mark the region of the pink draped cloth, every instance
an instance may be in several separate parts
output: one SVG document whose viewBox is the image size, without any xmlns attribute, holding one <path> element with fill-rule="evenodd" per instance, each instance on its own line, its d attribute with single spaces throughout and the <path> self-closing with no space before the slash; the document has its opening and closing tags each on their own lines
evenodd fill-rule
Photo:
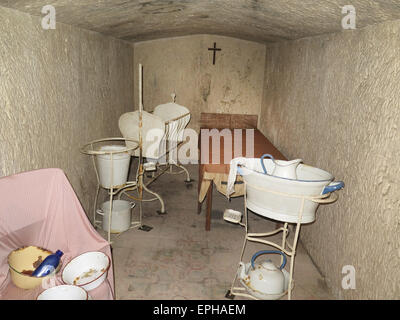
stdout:
<svg viewBox="0 0 400 320">
<path fill-rule="evenodd" d="M 54 252 L 58 249 L 63 251 L 61 271 L 57 273 L 55 280 L 56 285 L 63 284 L 61 277 L 63 267 L 71 260 L 79 254 L 90 251 L 100 251 L 108 255 L 112 261 L 111 249 L 109 243 L 100 236 L 92 226 L 85 213 L 72 187 L 61 169 L 40 169 L 0 178 L 0 193 L 1 197 L 0 206 L 0 299 L 34 299 L 44 290 L 42 286 L 29 290 L 20 289 L 13 284 L 10 277 L 7 258 L 10 252 L 20 247 L 32 245 L 44 248 Z M 98 287 L 88 292 L 93 299 L 114 299 L 114 288 L 113 267 L 111 263 L 107 279 Z"/>
</svg>

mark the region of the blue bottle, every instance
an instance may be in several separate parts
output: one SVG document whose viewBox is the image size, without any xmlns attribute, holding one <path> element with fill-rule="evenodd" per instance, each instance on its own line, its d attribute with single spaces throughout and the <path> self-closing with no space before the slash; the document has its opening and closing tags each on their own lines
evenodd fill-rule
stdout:
<svg viewBox="0 0 400 320">
<path fill-rule="evenodd" d="M 63 254 L 63 252 L 59 250 L 57 250 L 55 254 L 52 254 L 46 257 L 42 263 L 36 268 L 32 274 L 32 276 L 37 277 L 43 277 L 48 275 L 54 271 L 60 263 L 60 259 Z"/>
</svg>

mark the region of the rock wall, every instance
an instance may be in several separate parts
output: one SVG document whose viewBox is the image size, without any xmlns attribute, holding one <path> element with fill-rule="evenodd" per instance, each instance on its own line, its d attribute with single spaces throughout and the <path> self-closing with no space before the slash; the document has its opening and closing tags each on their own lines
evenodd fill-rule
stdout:
<svg viewBox="0 0 400 320">
<path fill-rule="evenodd" d="M 400 295 L 400 214 L 400 171 L 399 167 L 400 149 L 400 36 L 400 20 L 376 25 L 357 30 L 279 43 L 267 46 L 266 53 L 264 95 L 262 106 L 260 126 L 265 135 L 289 158 L 302 158 L 305 163 L 327 170 L 346 183 L 337 203 L 319 207 L 317 214 L 317 219 L 313 224 L 302 226 L 301 239 L 311 256 L 325 277 L 328 285 L 336 297 L 342 299 L 398 299 Z M 342 268 L 347 265 L 355 266 L 356 289 L 343 290 L 342 279 L 347 275 L 342 273 Z"/>
<path fill-rule="evenodd" d="M 265 55 L 265 45 L 263 44 L 226 37 L 210 35 L 189 36 L 148 41 L 135 43 L 135 86 L 137 86 L 138 72 L 137 66 L 140 62 L 143 66 L 143 102 L 145 111 L 151 111 L 159 104 L 171 101 L 171 93 L 175 91 L 177 96 L 176 102 L 189 108 L 193 117 L 188 127 L 199 129 L 199 118 L 201 112 L 259 114 L 261 106 L 263 87 Z M 221 50 L 216 52 L 215 66 L 213 64 L 213 52 L 207 49 L 213 47 L 214 41 Z M 138 97 L 136 94 L 135 109 L 138 105 Z"/>
<path fill-rule="evenodd" d="M 92 140 L 120 135 L 118 128 L 118 119 L 121 114 L 133 108 L 133 47 L 129 43 L 104 36 L 94 32 L 83 30 L 62 24 L 57 24 L 55 30 L 44 30 L 41 26 L 41 18 L 32 16 L 13 10 L 0 7 L 0 107 L 0 177 L 24 171 L 49 167 L 57 167 L 64 170 L 87 212 L 92 207 L 95 188 L 95 174 L 90 157 L 82 154 L 79 150 L 84 144 Z"/>
</svg>

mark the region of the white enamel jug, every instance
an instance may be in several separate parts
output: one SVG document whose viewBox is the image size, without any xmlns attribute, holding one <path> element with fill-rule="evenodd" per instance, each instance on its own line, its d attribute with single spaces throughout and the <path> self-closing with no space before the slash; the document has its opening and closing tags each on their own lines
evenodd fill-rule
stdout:
<svg viewBox="0 0 400 320">
<path fill-rule="evenodd" d="M 278 177 L 289 179 L 297 179 L 297 176 L 296 171 L 297 167 L 302 161 L 302 159 L 297 159 L 289 161 L 281 160 L 275 160 L 273 156 L 269 154 L 264 154 L 261 158 L 261 164 L 263 168 L 265 174 L 269 174 Z M 276 165 L 271 173 L 267 173 L 267 171 L 265 167 L 263 162 L 264 158 L 270 158 L 273 162 Z"/>
</svg>

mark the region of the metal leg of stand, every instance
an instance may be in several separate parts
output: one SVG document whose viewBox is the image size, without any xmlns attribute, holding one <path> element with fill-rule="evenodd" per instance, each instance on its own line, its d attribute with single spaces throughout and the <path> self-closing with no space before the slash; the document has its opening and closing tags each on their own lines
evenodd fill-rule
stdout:
<svg viewBox="0 0 400 320">
<path fill-rule="evenodd" d="M 286 240 L 288 232 L 288 223 L 284 223 L 284 229 L 282 237 L 282 248 L 285 248 L 286 244 Z M 283 262 L 283 256 L 281 256 L 281 265 Z"/>
<path fill-rule="evenodd" d="M 93 226 L 97 227 L 96 226 L 97 221 L 96 219 L 97 207 L 97 203 L 100 189 L 100 185 L 98 183 L 97 187 L 94 201 L 93 218 Z"/>
<path fill-rule="evenodd" d="M 239 269 L 240 263 L 243 259 L 244 254 L 246 246 L 248 239 L 248 215 L 247 206 L 246 193 L 245 191 L 244 198 L 244 219 L 245 235 L 243 244 L 241 252 L 238 266 L 237 270 Z M 249 297 L 254 299 L 253 297 L 244 293 L 237 291 L 244 291 L 244 288 L 243 288 L 234 287 L 238 277 L 238 272 L 236 272 L 235 276 L 231 285 L 231 289 L 227 292 L 226 297 L 232 299 L 233 299 L 235 295 Z"/>
<path fill-rule="evenodd" d="M 190 183 L 194 181 L 190 177 L 189 171 L 181 164 L 178 162 L 174 160 L 170 162 L 169 161 L 167 165 L 169 168 L 169 174 L 179 174 L 184 173 L 186 174 L 186 178 L 185 183 Z M 177 172 L 175 172 L 173 171 L 173 167 L 171 166 L 175 166 L 181 170 Z"/>
<path fill-rule="evenodd" d="M 295 237 L 293 242 L 293 246 L 291 250 L 290 263 L 289 281 L 288 292 L 288 300 L 291 300 L 292 283 L 293 279 L 294 264 L 295 260 L 296 251 L 298 240 L 301 224 L 299 221 L 296 226 Z"/>
<path fill-rule="evenodd" d="M 183 170 L 186 174 L 186 178 L 185 182 L 191 182 L 192 180 L 190 179 L 190 175 L 187 169 L 182 165 L 178 163 L 174 163 L 175 166 Z"/>
<path fill-rule="evenodd" d="M 238 273 L 236 272 L 235 276 L 231 285 L 231 287 L 227 295 L 235 296 L 235 289 L 234 287 L 238 277 Z M 240 260 L 238 261 L 242 261 L 243 259 L 244 254 L 247 242 L 247 236 L 246 234 L 242 248 L 242 250 L 240 256 Z M 239 269 L 240 264 L 239 262 L 238 267 Z M 247 217 L 246 218 L 247 220 Z M 246 225 L 247 227 L 247 224 Z"/>
<path fill-rule="evenodd" d="M 160 201 L 161 205 L 161 210 L 157 212 L 160 214 L 164 214 L 166 213 L 165 208 L 164 202 L 162 198 L 157 193 L 150 190 L 144 185 L 143 184 L 143 189 L 147 192 L 153 195 Z"/>
<path fill-rule="evenodd" d="M 113 191 L 114 191 L 112 186 L 110 190 L 110 194 L 109 201 L 110 201 L 109 212 L 108 231 L 108 242 L 111 243 L 111 229 L 112 217 L 113 199 L 113 195 L 114 195 Z"/>
<path fill-rule="evenodd" d="M 139 185 L 137 191 L 138 189 L 138 195 L 140 200 L 139 203 L 139 214 L 140 228 L 142 225 L 142 219 L 143 209 L 142 205 L 143 195 L 143 176 L 140 176 L 139 179 Z"/>
</svg>

